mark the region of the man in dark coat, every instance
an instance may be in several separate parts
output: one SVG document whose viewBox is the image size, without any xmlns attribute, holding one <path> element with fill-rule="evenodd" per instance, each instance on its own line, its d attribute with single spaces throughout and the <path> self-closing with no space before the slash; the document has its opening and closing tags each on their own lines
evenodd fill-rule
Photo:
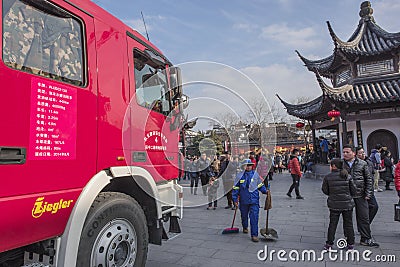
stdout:
<svg viewBox="0 0 400 267">
<path fill-rule="evenodd" d="M 372 240 L 369 219 L 369 212 L 368 201 L 372 195 L 372 178 L 366 162 L 357 158 L 355 148 L 351 145 L 347 144 L 343 146 L 343 157 L 346 163 L 344 168 L 348 171 L 352 178 L 356 187 L 356 192 L 353 197 L 355 202 L 356 212 L 357 227 L 360 231 L 361 238 L 360 243 L 362 245 L 372 247 L 379 247 L 379 244 L 378 244 Z"/>
<path fill-rule="evenodd" d="M 320 136 L 319 139 L 320 139 L 320 143 L 319 145 L 321 149 L 321 160 L 323 164 L 328 164 L 328 158 L 329 148 L 329 144 L 327 140 L 322 136 Z"/>
<path fill-rule="evenodd" d="M 355 239 L 352 218 L 354 204 L 352 196 L 355 194 L 356 189 L 353 181 L 346 170 L 343 170 L 344 162 L 340 159 L 336 158 L 331 160 L 331 173 L 330 173 L 324 177 L 322 188 L 323 193 L 329 196 L 327 200 L 328 207 L 330 211 L 330 219 L 326 243 L 323 249 L 329 250 L 333 245 L 336 230 L 340 216 L 342 213 L 344 233 L 347 239 L 348 249 L 353 249 Z"/>
<path fill-rule="evenodd" d="M 391 152 L 387 150 L 384 150 L 381 155 L 382 163 L 382 167 L 383 169 L 381 173 L 380 172 L 380 177 L 384 180 L 386 184 L 385 186 L 385 190 L 394 190 L 390 188 L 390 183 L 393 182 L 393 167 L 394 165 L 391 156 Z"/>
<path fill-rule="evenodd" d="M 356 151 L 356 155 L 359 159 L 363 160 L 367 163 L 369 171 L 370 171 L 371 177 L 374 177 L 375 171 L 378 171 L 374 169 L 374 164 L 369 157 L 367 157 L 363 148 L 361 147 L 357 147 Z M 371 196 L 368 200 L 369 212 L 369 220 L 370 224 L 371 224 L 377 212 L 379 207 L 376 199 L 374 195 L 374 191 L 372 190 Z"/>
<path fill-rule="evenodd" d="M 226 151 L 223 156 L 223 159 L 221 160 L 220 171 L 218 176 L 222 178 L 224 189 L 224 191 L 226 195 L 227 201 L 227 205 L 224 209 L 234 209 L 234 207 L 232 197 L 232 188 L 233 186 L 236 173 L 237 164 L 234 162 L 230 160 L 230 155 Z"/>
<path fill-rule="evenodd" d="M 207 194 L 210 177 L 212 177 L 215 175 L 212 170 L 211 168 L 211 164 L 210 160 L 207 159 L 207 155 L 204 153 L 202 153 L 200 158 L 197 163 L 197 165 L 201 182 L 202 186 L 203 194 L 205 197 Z"/>
</svg>

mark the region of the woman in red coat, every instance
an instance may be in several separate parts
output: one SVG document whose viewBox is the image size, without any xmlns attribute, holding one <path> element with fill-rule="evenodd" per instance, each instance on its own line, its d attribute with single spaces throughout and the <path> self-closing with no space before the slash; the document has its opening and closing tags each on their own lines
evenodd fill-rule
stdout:
<svg viewBox="0 0 400 267">
<path fill-rule="evenodd" d="M 300 179 L 302 175 L 298 158 L 299 154 L 299 150 L 297 149 L 293 149 L 292 155 L 290 156 L 289 167 L 291 174 L 293 182 L 287 194 L 287 196 L 292 197 L 291 194 L 294 188 L 296 195 L 296 199 L 303 199 L 303 198 L 300 194 L 299 189 Z"/>
<path fill-rule="evenodd" d="M 395 170 L 395 171 L 394 179 L 395 187 L 397 191 L 399 197 L 400 199 L 400 159 L 396 165 Z"/>
</svg>

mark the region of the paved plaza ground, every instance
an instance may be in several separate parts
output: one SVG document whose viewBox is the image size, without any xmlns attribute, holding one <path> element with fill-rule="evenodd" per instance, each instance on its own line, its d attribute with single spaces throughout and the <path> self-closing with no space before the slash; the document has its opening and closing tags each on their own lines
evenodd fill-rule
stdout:
<svg viewBox="0 0 400 267">
<path fill-rule="evenodd" d="M 395 222 L 393 218 L 394 210 L 393 204 L 399 200 L 395 191 L 387 191 L 375 193 L 380 207 L 377 215 L 371 227 L 374 239 L 380 244 L 380 248 L 367 248 L 358 244 L 360 237 L 356 232 L 356 249 L 360 254 L 360 261 L 346 261 L 344 251 L 336 253 L 340 260 L 340 253 L 343 255 L 343 261 L 337 260 L 329 260 L 329 255 L 325 254 L 325 260 L 313 262 L 307 261 L 294 262 L 288 258 L 291 250 L 297 250 L 301 257 L 303 250 L 315 250 L 317 258 L 319 257 L 323 246 L 325 242 L 329 220 L 329 212 L 326 206 L 326 197 L 321 190 L 322 180 L 314 178 L 302 178 L 300 190 L 305 199 L 299 200 L 285 196 L 292 179 L 288 173 L 275 174 L 271 187 L 273 207 L 270 213 L 270 228 L 274 228 L 279 233 L 279 241 L 266 241 L 260 236 L 260 242 L 256 243 L 251 242 L 249 234 L 240 233 L 236 234 L 222 235 L 222 230 L 230 226 L 234 211 L 224 209 L 226 202 L 225 198 L 219 201 L 219 207 L 215 210 L 206 210 L 206 205 L 184 209 L 184 217 L 181 221 L 182 234 L 160 246 L 151 245 L 149 249 L 147 266 L 151 267 L 188 266 L 220 266 L 224 267 L 271 266 L 399 266 L 400 258 L 400 222 Z M 257 253 L 265 248 L 266 245 L 269 252 L 282 250 L 286 251 L 287 262 L 279 261 L 275 252 L 273 262 L 269 259 L 262 261 L 258 259 Z M 195 197 L 185 190 L 186 206 L 195 203 L 205 203 L 206 199 L 201 193 Z M 397 263 L 383 263 L 375 261 L 376 255 L 395 255 Z M 266 215 L 264 210 L 260 209 L 259 228 L 264 228 Z M 368 263 L 362 259 L 362 253 L 367 249 L 373 253 L 367 256 L 372 260 Z M 342 221 L 340 220 L 337 232 L 336 239 L 343 238 Z M 241 228 L 240 215 L 234 226 Z M 263 206 L 265 197 L 263 195 L 260 202 Z M 292 251 L 292 257 L 297 256 Z"/>
</svg>

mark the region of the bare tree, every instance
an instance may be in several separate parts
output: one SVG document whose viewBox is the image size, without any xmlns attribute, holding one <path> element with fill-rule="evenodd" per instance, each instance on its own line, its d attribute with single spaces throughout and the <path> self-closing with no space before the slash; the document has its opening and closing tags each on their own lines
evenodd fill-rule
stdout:
<svg viewBox="0 0 400 267">
<path fill-rule="evenodd" d="M 280 105 L 276 102 L 274 102 L 271 106 L 271 113 L 274 119 L 271 123 L 279 123 L 286 122 L 291 119 L 290 118 L 290 117 L 285 110 L 282 105 Z"/>
<path fill-rule="evenodd" d="M 278 102 L 274 102 L 271 106 L 271 113 L 273 114 L 274 118 L 274 122 L 279 123 L 292 123 L 299 120 L 298 118 L 293 116 L 289 115 L 282 104 L 283 103 Z M 290 103 L 292 103 L 296 105 L 301 104 L 308 103 L 311 99 L 311 98 L 307 96 L 299 96 L 291 101 Z"/>
<path fill-rule="evenodd" d="M 253 98 L 249 103 L 249 109 L 246 114 L 245 122 L 250 124 L 253 123 L 259 125 L 266 123 L 268 121 L 272 121 L 273 119 L 270 112 L 270 109 L 267 103 L 262 99 L 257 98 Z"/>
<path fill-rule="evenodd" d="M 214 117 L 220 126 L 228 130 L 233 126 L 239 123 L 242 119 L 236 114 L 232 112 L 225 112 L 227 113 L 217 114 Z M 213 120 L 212 124 L 214 125 L 215 123 Z"/>
<path fill-rule="evenodd" d="M 296 98 L 291 102 L 294 104 L 303 104 L 308 102 L 312 99 L 310 97 L 306 96 L 300 96 Z"/>
</svg>

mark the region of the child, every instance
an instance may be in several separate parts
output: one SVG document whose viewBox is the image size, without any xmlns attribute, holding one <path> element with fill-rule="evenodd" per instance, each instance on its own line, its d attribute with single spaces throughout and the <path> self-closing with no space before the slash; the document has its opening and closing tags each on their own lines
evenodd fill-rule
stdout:
<svg viewBox="0 0 400 267">
<path fill-rule="evenodd" d="M 209 182 L 208 193 L 208 199 L 209 203 L 207 209 L 208 210 L 210 210 L 212 206 L 213 202 L 214 204 L 213 210 L 215 210 L 217 207 L 217 190 L 219 186 L 219 180 L 215 177 L 211 177 Z"/>
<path fill-rule="evenodd" d="M 329 223 L 327 240 L 324 249 L 328 250 L 332 248 L 334 242 L 336 230 L 340 215 L 342 213 L 344 233 L 347 239 L 347 249 L 350 250 L 354 249 L 354 243 L 355 239 L 352 218 L 354 204 L 352 196 L 355 194 L 356 190 L 353 180 L 345 169 L 343 169 L 344 161 L 338 158 L 332 160 L 330 165 L 331 173 L 325 176 L 323 181 L 322 190 L 324 194 L 328 195 L 327 203 L 330 211 L 330 221 Z"/>
</svg>

